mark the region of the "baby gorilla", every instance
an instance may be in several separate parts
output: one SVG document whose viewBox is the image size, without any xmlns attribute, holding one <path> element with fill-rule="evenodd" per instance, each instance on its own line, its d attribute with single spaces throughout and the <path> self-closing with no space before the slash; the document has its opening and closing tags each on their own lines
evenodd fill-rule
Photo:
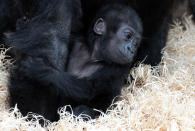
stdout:
<svg viewBox="0 0 195 131">
<path fill-rule="evenodd" d="M 78 116 L 83 113 L 88 115 L 94 118 L 100 114 L 96 112 L 92 109 L 94 108 L 105 112 L 115 97 L 120 95 L 121 89 L 124 83 L 125 79 L 129 75 L 130 68 L 135 56 L 141 40 L 142 30 L 141 20 L 133 9 L 123 5 L 110 5 L 110 4 L 100 9 L 94 18 L 91 25 L 88 29 L 87 38 L 82 34 L 69 44 L 57 40 L 64 35 L 55 35 L 56 33 L 49 28 L 55 37 L 44 37 L 49 33 L 45 32 L 43 33 L 39 31 L 39 35 L 35 37 L 38 41 L 37 45 L 31 46 L 32 42 L 27 41 L 22 44 L 15 39 L 12 40 L 12 44 L 16 44 L 19 46 L 26 47 L 22 51 L 18 51 L 17 62 L 12 74 L 10 76 L 10 82 L 9 87 L 11 106 L 15 106 L 16 103 L 24 116 L 29 112 L 33 112 L 42 115 L 47 119 L 54 121 L 58 119 L 57 108 L 67 105 L 71 105 L 73 109 L 74 114 Z M 27 32 L 30 37 L 33 33 Z M 18 56 L 25 51 L 24 55 Z M 55 29 L 61 29 L 61 26 Z M 22 40 L 27 38 L 21 38 Z M 65 57 L 67 53 L 67 58 Z"/>
<path fill-rule="evenodd" d="M 89 26 L 87 40 L 74 40 L 73 45 L 68 64 L 67 71 L 75 76 L 79 79 L 87 79 L 87 81 L 91 83 L 92 92 L 90 98 L 84 103 L 71 104 L 76 106 L 73 107 L 74 114 L 78 115 L 82 113 L 89 115 L 93 118 L 98 115 L 91 109 L 94 108 L 103 111 L 107 109 L 115 97 L 119 95 L 123 84 L 125 79 L 129 73 L 131 65 L 133 62 L 135 56 L 138 48 L 140 44 L 142 32 L 142 24 L 140 19 L 134 10 L 124 5 L 114 4 L 103 7 L 97 14 L 92 22 L 92 26 Z"/>
</svg>

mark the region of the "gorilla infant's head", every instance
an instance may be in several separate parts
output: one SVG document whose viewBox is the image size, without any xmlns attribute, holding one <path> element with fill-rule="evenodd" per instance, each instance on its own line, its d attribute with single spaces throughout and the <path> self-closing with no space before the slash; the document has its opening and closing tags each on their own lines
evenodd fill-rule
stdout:
<svg viewBox="0 0 195 131">
<path fill-rule="evenodd" d="M 92 46 L 98 46 L 99 59 L 102 59 L 107 62 L 112 63 L 122 64 L 127 64 L 132 63 L 134 57 L 135 57 L 136 53 L 141 41 L 142 31 L 142 24 L 141 20 L 135 11 L 131 8 L 124 5 L 116 4 L 111 4 L 100 9 L 95 18 L 90 29 L 89 30 L 90 34 L 89 38 L 91 42 L 89 43 L 95 45 L 89 45 Z"/>
</svg>

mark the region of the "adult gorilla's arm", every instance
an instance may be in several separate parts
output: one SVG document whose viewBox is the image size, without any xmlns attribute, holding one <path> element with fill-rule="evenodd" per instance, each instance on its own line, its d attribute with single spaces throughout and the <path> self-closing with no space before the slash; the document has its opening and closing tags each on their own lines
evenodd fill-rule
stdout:
<svg viewBox="0 0 195 131">
<path fill-rule="evenodd" d="M 76 20 L 80 19 L 80 8 L 76 8 L 77 11 L 75 11 L 74 6 L 79 5 L 79 1 L 77 0 L 72 1 L 60 0 L 54 0 L 48 6 L 43 13 L 37 16 L 33 17 L 31 21 L 27 24 L 25 28 L 14 33 L 8 34 L 8 43 L 12 46 L 15 53 L 16 61 L 16 69 L 13 70 L 13 73 L 17 74 L 17 77 L 21 77 L 22 79 L 27 78 L 31 81 L 33 81 L 44 86 L 53 88 L 56 93 L 75 100 L 76 101 L 82 101 L 87 100 L 91 98 L 91 93 L 90 84 L 85 80 L 80 80 L 69 74 L 64 71 L 67 59 L 70 35 L 70 34 L 76 30 L 76 27 L 72 28 L 73 20 L 77 19 Z"/>
<path fill-rule="evenodd" d="M 27 77 L 28 79 L 32 80 L 36 83 L 38 83 L 42 86 L 51 87 L 53 91 L 56 91 L 56 95 L 57 94 L 64 97 L 65 98 L 69 98 L 74 100 L 78 102 L 82 102 L 88 100 L 90 100 L 93 96 L 92 87 L 90 82 L 85 79 L 78 79 L 68 73 L 63 71 L 63 68 L 54 64 L 55 61 L 51 59 L 47 62 L 47 58 L 36 57 L 32 57 L 28 56 L 28 57 L 20 61 L 20 64 L 18 64 L 17 71 L 19 73 L 25 78 Z M 59 60 L 61 58 L 55 58 Z"/>
</svg>

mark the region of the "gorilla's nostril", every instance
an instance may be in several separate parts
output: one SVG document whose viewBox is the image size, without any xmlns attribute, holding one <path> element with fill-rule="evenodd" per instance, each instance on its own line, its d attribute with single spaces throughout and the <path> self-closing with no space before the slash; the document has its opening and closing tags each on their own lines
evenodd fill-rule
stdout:
<svg viewBox="0 0 195 131">
<path fill-rule="evenodd" d="M 132 47 L 127 47 L 127 49 L 130 53 L 134 54 L 134 51 L 130 48 Z"/>
<path fill-rule="evenodd" d="M 127 47 L 127 50 L 133 54 L 135 52 L 129 47 Z"/>
</svg>

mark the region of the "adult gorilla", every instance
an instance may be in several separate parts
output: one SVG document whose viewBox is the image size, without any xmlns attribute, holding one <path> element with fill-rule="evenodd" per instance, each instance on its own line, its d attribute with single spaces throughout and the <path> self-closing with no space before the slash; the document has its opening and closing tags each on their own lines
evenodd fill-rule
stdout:
<svg viewBox="0 0 195 131">
<path fill-rule="evenodd" d="M 93 108 L 103 111 L 107 109 L 115 97 L 120 95 L 121 89 L 124 83 L 124 79 L 128 76 L 131 64 L 134 59 L 142 37 L 142 24 L 140 19 L 136 12 L 127 6 L 119 4 L 109 4 L 100 9 L 96 15 L 95 13 L 93 20 L 87 29 L 89 34 L 85 37 L 81 34 L 69 43 L 69 35 L 74 36 L 73 32 L 70 33 L 66 31 L 73 31 L 71 20 L 66 9 L 67 3 L 59 0 L 59 3 L 52 5 L 53 8 L 49 8 L 46 12 L 35 17 L 23 27 L 15 32 L 8 35 L 8 39 L 16 53 L 16 60 L 15 67 L 11 72 L 9 85 L 10 101 L 11 106 L 15 106 L 16 103 L 24 116 L 29 112 L 39 113 L 49 120 L 53 121 L 58 119 L 57 110 L 60 107 L 67 105 L 71 105 L 75 115 L 86 114 L 94 118 L 99 115 L 99 112 L 95 112 Z"/>
<path fill-rule="evenodd" d="M 69 45 L 71 37 L 75 35 L 79 32 L 81 26 L 80 24 L 82 15 L 80 1 L 78 0 L 29 0 L 31 1 L 21 0 L 16 1 L 14 0 L 1 0 L 0 5 L 0 27 L 1 35 L 8 31 L 14 31 L 11 33 L 6 33 L 8 46 L 13 47 L 11 52 L 16 60 L 15 67 L 11 71 L 10 79 L 9 83 L 10 103 L 11 106 L 15 106 L 16 103 L 24 116 L 29 112 L 32 112 L 40 114 L 52 121 L 56 120 L 58 116 L 56 111 L 59 106 L 60 108 L 58 96 L 60 92 L 65 92 L 65 94 L 81 101 L 85 99 L 89 93 L 89 89 L 86 87 L 81 88 L 82 82 L 78 82 L 77 78 L 66 73 L 63 72 L 66 67 L 67 58 L 69 54 Z"/>
</svg>

